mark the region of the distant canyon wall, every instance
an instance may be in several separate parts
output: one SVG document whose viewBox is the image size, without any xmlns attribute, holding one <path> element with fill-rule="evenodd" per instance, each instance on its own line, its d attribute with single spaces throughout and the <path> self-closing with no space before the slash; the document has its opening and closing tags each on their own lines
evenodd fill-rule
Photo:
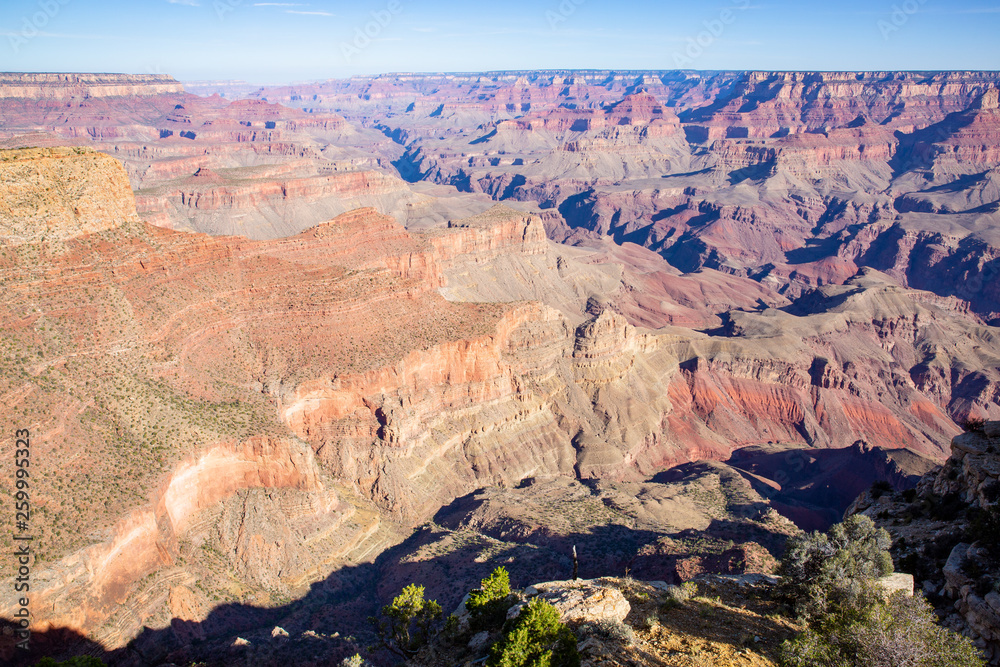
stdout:
<svg viewBox="0 0 1000 667">
<path fill-rule="evenodd" d="M 93 98 L 147 96 L 184 92 L 183 85 L 170 76 L 161 74 L 13 73 L 0 73 L 0 99 L 57 100 L 79 97 Z"/>
</svg>

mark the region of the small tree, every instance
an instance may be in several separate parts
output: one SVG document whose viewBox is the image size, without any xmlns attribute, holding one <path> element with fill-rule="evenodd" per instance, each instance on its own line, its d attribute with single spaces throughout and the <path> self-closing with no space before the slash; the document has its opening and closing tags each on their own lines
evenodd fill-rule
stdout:
<svg viewBox="0 0 1000 667">
<path fill-rule="evenodd" d="M 871 519 L 862 515 L 855 515 L 844 522 L 833 526 L 827 535 L 818 532 L 790 538 L 777 572 L 782 578 L 780 594 L 792 604 L 796 615 L 807 620 L 824 616 L 834 611 L 850 609 L 877 595 L 874 590 L 875 580 L 893 572 L 892 560 L 888 550 L 891 545 L 891 538 L 887 531 L 876 527 Z"/>
<path fill-rule="evenodd" d="M 475 632 L 498 629 L 505 623 L 507 610 L 511 607 L 509 574 L 505 568 L 499 566 L 486 578 L 482 580 L 480 588 L 472 591 L 466 605 L 470 615 L 470 629 Z"/>
<path fill-rule="evenodd" d="M 425 587 L 410 583 L 390 604 L 383 607 L 379 618 L 369 618 L 382 645 L 389 650 L 405 659 L 415 654 L 429 639 L 433 624 L 442 616 L 442 608 L 435 600 L 424 600 Z"/>
<path fill-rule="evenodd" d="M 492 648 L 490 656 L 486 663 L 487 667 L 579 667 L 580 660 L 576 645 L 576 637 L 566 625 L 560 622 L 559 613 L 555 607 L 544 601 L 536 598 L 529 603 L 512 623 L 502 639 Z"/>
</svg>

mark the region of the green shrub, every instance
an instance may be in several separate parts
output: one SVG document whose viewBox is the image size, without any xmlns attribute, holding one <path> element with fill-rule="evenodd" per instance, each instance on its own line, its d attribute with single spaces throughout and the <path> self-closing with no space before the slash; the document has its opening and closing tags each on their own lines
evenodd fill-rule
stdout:
<svg viewBox="0 0 1000 667">
<path fill-rule="evenodd" d="M 858 614 L 835 613 L 792 640 L 787 641 L 780 647 L 779 662 L 784 667 L 893 667 L 903 665 L 917 665 L 929 667 L 980 667 L 985 664 L 970 640 L 936 624 L 932 608 L 924 599 L 896 593 L 887 601 L 878 598 Z"/>
<path fill-rule="evenodd" d="M 888 550 L 892 542 L 888 532 L 875 526 L 871 519 L 862 515 L 857 515 L 832 527 L 827 535 L 818 532 L 790 538 L 778 570 L 782 580 L 778 594 L 791 604 L 796 615 L 807 621 L 853 605 L 861 599 L 870 597 L 874 580 L 892 573 L 894 567 Z"/>
<path fill-rule="evenodd" d="M 510 624 L 502 639 L 495 644 L 486 663 L 487 667 L 579 667 L 580 660 L 576 645 L 576 638 L 566 625 L 560 622 L 558 610 L 547 602 L 537 599 L 531 601 Z"/>
<path fill-rule="evenodd" d="M 484 630 L 496 630 L 502 627 L 506 619 L 507 611 L 512 605 L 509 575 L 506 569 L 501 566 L 496 568 L 489 576 L 481 581 L 481 587 L 471 592 L 469 599 L 466 603 L 466 608 L 470 614 L 470 628 L 474 634 Z"/>
<path fill-rule="evenodd" d="M 369 618 L 382 645 L 399 656 L 406 658 L 411 656 L 428 642 L 434 623 L 442 616 L 442 609 L 435 600 L 424 600 L 425 587 L 410 583 L 390 604 L 383 607 L 379 618 Z"/>
<path fill-rule="evenodd" d="M 458 615 L 452 614 L 446 618 L 443 630 L 443 633 L 450 638 L 456 638 L 460 633 L 460 621 Z"/>
<path fill-rule="evenodd" d="M 83 655 L 85 656 L 75 656 L 64 661 L 58 662 L 50 657 L 42 658 L 36 665 L 36 667 L 106 667 L 106 663 L 98 659 L 91 656 Z"/>
</svg>

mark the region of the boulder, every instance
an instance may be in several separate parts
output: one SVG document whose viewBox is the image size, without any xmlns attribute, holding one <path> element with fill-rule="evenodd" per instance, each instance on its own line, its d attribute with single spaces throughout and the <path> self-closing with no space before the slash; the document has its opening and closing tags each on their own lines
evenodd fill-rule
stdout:
<svg viewBox="0 0 1000 667">
<path fill-rule="evenodd" d="M 969 549 L 970 545 L 965 543 L 960 543 L 953 548 L 942 570 L 946 580 L 945 591 L 952 595 L 956 594 L 963 586 L 969 584 L 970 580 L 967 575 L 963 572 L 962 567 L 963 562 Z"/>
<path fill-rule="evenodd" d="M 605 620 L 613 622 L 623 622 L 630 610 L 630 605 L 620 590 L 589 580 L 559 581 L 536 584 L 525 589 L 523 594 L 530 598 L 536 597 L 545 600 L 557 608 L 563 621 L 594 622 Z"/>
<path fill-rule="evenodd" d="M 468 647 L 473 653 L 478 653 L 485 649 L 489 643 L 489 632 L 483 631 L 474 635 L 468 642 Z"/>
<path fill-rule="evenodd" d="M 996 591 L 992 591 L 985 596 L 985 601 L 995 612 L 1000 613 L 1000 594 Z"/>
<path fill-rule="evenodd" d="M 463 633 L 469 630 L 471 615 L 466 606 L 472 594 L 466 594 L 458 606 L 452 614 L 457 618 L 458 624 L 457 628 L 459 633 Z"/>
</svg>

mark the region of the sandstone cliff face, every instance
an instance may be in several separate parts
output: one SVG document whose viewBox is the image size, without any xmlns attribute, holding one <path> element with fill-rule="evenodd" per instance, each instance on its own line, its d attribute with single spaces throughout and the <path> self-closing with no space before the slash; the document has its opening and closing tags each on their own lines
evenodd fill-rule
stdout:
<svg viewBox="0 0 1000 667">
<path fill-rule="evenodd" d="M 909 234 L 943 227 L 995 249 L 996 156 L 988 150 L 995 123 L 996 76 L 989 73 L 788 73 L 540 72 L 465 76 L 443 75 L 380 77 L 265 91 L 235 103 L 174 93 L 133 98 L 128 108 L 110 98 L 72 99 L 65 105 L 6 100 L 3 124 L 7 131 L 43 127 L 80 141 L 97 141 L 101 148 L 125 160 L 145 220 L 167 227 L 264 238 L 288 236 L 358 206 L 372 206 L 403 221 L 428 203 L 385 175 L 397 168 L 406 179 L 436 182 L 501 200 L 536 202 L 545 209 L 550 236 L 578 241 L 591 231 L 650 247 L 683 272 L 709 268 L 758 283 L 766 301 L 795 296 L 818 285 L 844 281 L 869 260 L 871 243 L 892 244 L 894 223 Z M 1000 311 L 988 287 L 968 295 L 952 286 L 991 285 L 992 265 L 948 270 L 951 281 L 924 280 L 944 267 L 927 264 L 935 255 L 900 253 L 898 264 L 870 263 L 906 285 L 960 296 L 989 322 Z M 649 299 L 633 322 L 662 323 L 678 319 L 675 314 L 651 311 Z M 203 170 L 211 170 L 219 179 L 195 178 Z M 308 111 L 281 108 L 275 99 Z"/>
<path fill-rule="evenodd" d="M 289 178 L 278 180 L 264 179 L 244 185 L 233 184 L 227 179 L 212 179 L 205 176 L 209 171 L 199 168 L 193 178 L 184 179 L 180 187 L 172 191 L 167 187 L 143 191 L 135 198 L 139 213 L 152 223 L 172 228 L 220 233 L 238 233 L 255 238 L 279 238 L 299 232 L 318 223 L 321 215 L 331 217 L 357 208 L 374 205 L 383 210 L 395 210 L 401 204 L 414 199 L 401 180 L 375 171 L 353 171 L 339 174 Z"/>
<path fill-rule="evenodd" d="M 436 294 L 449 271 L 499 262 L 513 254 L 530 261 L 550 253 L 539 219 L 500 208 L 444 229 L 414 235 L 372 210 L 359 210 L 292 238 L 266 242 L 183 234 L 147 227 L 117 230 L 111 242 L 94 235 L 67 240 L 64 254 L 51 257 L 45 275 L 29 272 L 10 285 L 9 329 L 18 345 L 43 345 L 42 356 L 28 368 L 58 384 L 8 381 L 3 393 L 29 410 L 65 404 L 69 417 L 40 425 L 39 449 L 56 458 L 64 431 L 98 451 L 120 441 L 99 461 L 88 451 L 85 468 L 94 479 L 122 471 L 134 432 L 165 463 L 150 470 L 129 469 L 128 475 L 151 483 L 151 503 L 125 502 L 127 521 L 106 524 L 104 539 L 53 562 L 44 595 L 55 611 L 46 622 L 85 629 L 112 646 L 125 642 L 142 624 L 164 624 L 165 600 L 196 620 L 212 607 L 192 586 L 198 576 L 209 591 L 222 584 L 219 567 L 232 568 L 244 585 L 281 595 L 332 569 L 354 550 L 371 554 L 392 541 L 392 521 L 408 526 L 425 520 L 450 500 L 484 486 L 516 484 L 525 477 L 555 475 L 636 481 L 674 464 L 700 458 L 727 458 L 734 447 L 777 439 L 827 446 L 863 438 L 928 450 L 927 434 L 949 428 L 943 415 L 920 424 L 904 417 L 906 402 L 890 403 L 842 382 L 811 377 L 815 354 L 806 347 L 779 351 L 788 341 L 743 343 L 677 330 L 655 334 L 638 330 L 622 316 L 597 303 L 577 319 L 537 303 L 486 305 L 449 303 Z M 116 392 L 94 417 L 59 384 L 81 376 L 129 387 L 125 396 Z M 194 416 L 189 402 L 245 401 L 259 413 L 223 413 L 232 426 Z M 221 435 L 249 422 L 308 442 L 305 450 L 287 435 L 255 441 Z M 39 285 L 59 279 L 62 289 L 39 302 Z M 871 374 L 860 381 L 865 388 L 886 382 Z M 130 406 L 145 403 L 152 420 Z M 54 487 L 41 497 L 63 498 Z M 940 414 L 925 400 L 924 414 Z M 78 266 L 108 267 L 80 273 Z M 43 315 L 25 312 L 31 302 Z"/>
<path fill-rule="evenodd" d="M 10 97 L 1 97 L 0 136 L 18 146 L 52 145 L 56 136 L 60 142 L 91 146 L 123 161 L 138 198 L 139 213 L 146 221 L 169 228 L 266 238 L 286 237 L 357 207 L 373 206 L 404 219 L 408 204 L 418 199 L 391 171 L 390 160 L 373 154 L 367 149 L 391 142 L 379 133 L 356 129 L 338 115 L 306 113 L 258 100 L 229 101 L 218 97 L 203 99 L 185 93 L 179 85 L 154 85 L 157 77 L 129 77 L 113 75 L 39 75 L 46 94 L 27 88 Z M 32 75 L 9 75 L 10 81 L 32 81 Z M 104 80 L 121 83 L 120 87 L 100 87 Z"/>
<path fill-rule="evenodd" d="M 111 229 L 135 218 L 135 203 L 126 175 L 119 162 L 88 149 L 46 148 L 0 151 L 0 244 L 9 245 L 60 240 Z"/>
<path fill-rule="evenodd" d="M 401 365 L 360 376 L 344 375 L 302 383 L 286 400 L 283 417 L 300 436 L 311 441 L 336 475 L 362 479 L 373 501 L 405 516 L 415 516 L 457 494 L 456 481 L 471 486 L 512 481 L 519 475 L 565 473 L 568 461 L 580 478 L 637 479 L 677 463 L 700 458 L 726 458 L 736 448 L 773 441 L 824 447 L 846 447 L 859 440 L 918 451 L 940 460 L 939 438 L 955 432 L 945 407 L 913 386 L 906 366 L 922 359 L 919 350 L 936 337 L 936 311 L 922 304 L 919 296 L 869 285 L 854 288 L 853 299 L 870 302 L 864 315 L 859 304 L 844 305 L 800 319 L 769 314 L 760 321 L 778 320 L 762 328 L 750 316 L 734 321 L 729 339 L 673 333 L 643 334 L 607 308 L 574 329 L 563 315 L 551 310 L 518 310 L 498 325 L 497 333 L 472 346 L 435 348 L 406 358 Z M 560 458 L 546 462 L 533 448 L 537 438 L 559 446 Z M 938 340 L 935 359 L 961 363 L 962 353 L 948 350 Z M 855 347 L 830 347 L 823 341 L 835 332 Z M 991 389 L 977 405 L 991 406 Z M 433 479 L 442 466 L 449 474 Z M 914 314 L 929 325 L 913 324 Z M 486 436 L 491 446 L 483 456 Z"/>
<path fill-rule="evenodd" d="M 263 600 L 286 597 L 345 562 L 349 555 L 372 557 L 398 537 L 369 499 L 390 499 L 403 481 L 390 475 L 364 475 L 329 464 L 339 443 L 318 454 L 283 425 L 281 403 L 290 391 L 307 392 L 308 381 L 326 374 L 339 375 L 352 395 L 389 392 L 394 383 L 424 395 L 422 410 L 443 412 L 442 429 L 461 412 L 514 394 L 510 379 L 495 377 L 501 342 L 534 310 L 447 303 L 435 291 L 444 285 L 443 265 L 511 252 L 545 252 L 546 244 L 539 220 L 516 215 L 484 216 L 427 238 L 414 237 L 389 218 L 370 209 L 356 211 L 294 237 L 266 243 L 170 232 L 135 222 L 104 231 L 24 245 L 34 261 L 24 265 L 19 254 L 3 255 L 3 275 L 9 298 L 0 316 L 13 348 L 15 371 L 5 367 L 0 394 L 31 416 L 35 452 L 59 466 L 72 442 L 76 466 L 38 480 L 36 503 L 54 509 L 59 525 L 44 520 L 36 527 L 52 551 L 37 566 L 40 602 L 48 611 L 37 617 L 37 629 L 65 627 L 88 633 L 110 647 L 122 646 L 144 626 L 168 627 L 175 611 L 193 624 L 204 620 L 214 607 L 209 596 L 229 595 L 228 571 Z M 572 470 L 572 449 L 553 450 L 544 423 L 529 405 L 505 415 L 496 411 L 497 426 L 524 421 L 541 469 Z M 413 448 L 406 420 L 389 400 L 374 415 L 376 435 L 396 447 Z M 449 486 L 433 473 L 418 481 L 436 494 L 468 492 L 477 474 L 459 469 Z M 420 505 L 419 517 L 434 510 L 432 493 L 400 491 L 399 505 Z M 499 463 L 479 476 L 487 483 L 519 479 L 526 471 L 503 471 Z M 73 397 L 77 382 L 94 390 L 89 405 Z M 73 495 L 61 490 L 64 479 L 79 487 Z M 504 454 L 496 450 L 482 454 L 483 464 Z M 435 467 L 434 452 L 423 451 Z"/>
<path fill-rule="evenodd" d="M 244 488 L 295 489 L 326 501 L 313 509 L 311 519 L 332 522 L 339 520 L 336 494 L 325 494 L 310 450 L 292 441 L 262 437 L 238 443 L 221 443 L 203 453 L 198 459 L 182 464 L 170 477 L 150 506 L 136 509 L 114 526 L 109 540 L 84 549 L 34 572 L 33 599 L 45 612 L 37 615 L 35 629 L 70 628 L 91 632 L 109 648 L 118 648 L 132 638 L 158 609 L 169 589 L 168 583 L 187 580 L 191 575 L 176 566 L 180 540 L 191 537 L 192 519 Z M 313 564 L 304 562 L 282 572 L 284 580 L 291 580 Z M 245 526 L 246 538 L 263 543 L 258 526 Z M 251 569 L 265 572 L 271 559 L 262 559 Z M 156 579 L 136 588 L 136 583 L 152 575 Z M 284 520 L 302 520 L 289 511 Z M 0 614 L 10 616 L 12 609 L 0 609 Z M 243 549 L 232 549 L 241 558 Z M 136 597 L 147 597 L 138 605 Z M 281 585 L 276 581 L 268 581 L 271 586 Z M 123 605 L 130 613 L 121 614 Z"/>
<path fill-rule="evenodd" d="M 0 98 L 16 98 L 34 100 L 54 99 L 63 100 L 72 97 L 88 97 L 92 98 L 149 96 L 170 93 L 184 93 L 183 86 L 170 76 L 158 74 L 90 74 L 4 73 L 0 76 Z"/>
<path fill-rule="evenodd" d="M 860 117 L 909 131 L 916 127 L 923 127 L 948 113 L 965 109 L 996 80 L 992 73 L 940 73 L 925 77 L 917 73 L 870 72 L 863 73 L 747 72 L 729 95 L 702 109 L 692 111 L 684 120 L 703 127 L 705 136 L 710 140 L 727 137 L 770 137 L 789 130 L 793 133 L 846 125 Z"/>
</svg>

